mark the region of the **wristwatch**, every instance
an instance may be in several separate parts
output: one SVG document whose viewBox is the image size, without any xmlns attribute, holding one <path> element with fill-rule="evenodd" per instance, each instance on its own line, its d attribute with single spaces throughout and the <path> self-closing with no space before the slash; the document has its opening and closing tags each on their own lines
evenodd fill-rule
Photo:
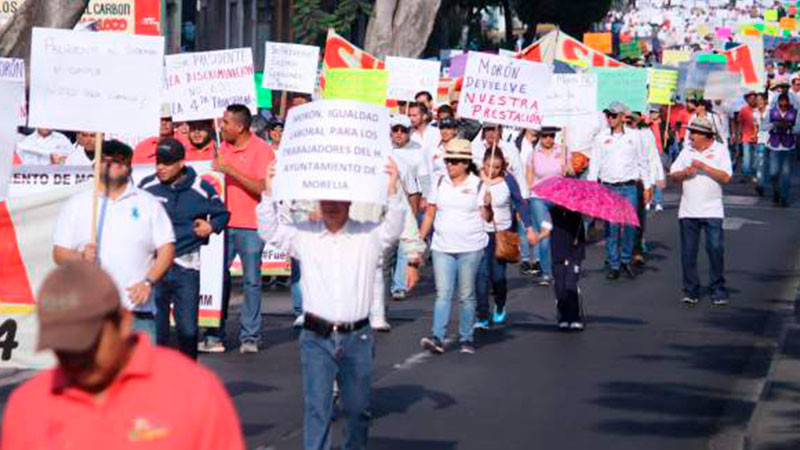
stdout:
<svg viewBox="0 0 800 450">
<path fill-rule="evenodd" d="M 143 281 L 143 283 L 147 285 L 148 287 L 153 288 L 156 282 L 149 277 L 146 277 Z"/>
</svg>

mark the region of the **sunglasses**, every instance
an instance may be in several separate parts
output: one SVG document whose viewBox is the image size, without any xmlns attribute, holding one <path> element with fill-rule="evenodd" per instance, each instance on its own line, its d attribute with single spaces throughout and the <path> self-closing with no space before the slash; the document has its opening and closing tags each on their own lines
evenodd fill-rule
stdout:
<svg viewBox="0 0 800 450">
<path fill-rule="evenodd" d="M 605 114 L 607 118 L 615 119 L 619 117 L 619 114 L 615 113 L 609 113 L 605 113 Z"/>
<path fill-rule="evenodd" d="M 407 134 L 409 130 L 404 127 L 398 126 L 399 127 L 394 127 L 391 129 L 392 133 L 397 133 L 399 132 Z"/>
<path fill-rule="evenodd" d="M 446 165 L 452 165 L 463 164 L 467 165 L 469 163 L 467 160 L 453 159 L 446 159 L 445 162 Z"/>
<path fill-rule="evenodd" d="M 546 138 L 555 138 L 555 134 L 551 133 L 544 133 L 539 136 L 543 139 Z"/>
</svg>

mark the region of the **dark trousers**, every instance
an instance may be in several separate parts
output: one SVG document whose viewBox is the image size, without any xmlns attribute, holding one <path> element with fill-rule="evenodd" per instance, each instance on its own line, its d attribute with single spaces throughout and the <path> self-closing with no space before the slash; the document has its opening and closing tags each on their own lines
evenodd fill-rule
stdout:
<svg viewBox="0 0 800 450">
<path fill-rule="evenodd" d="M 554 287 L 557 302 L 558 318 L 559 322 L 569 322 L 582 321 L 578 283 L 580 276 L 580 264 L 567 261 L 560 261 L 553 264 Z"/>
<path fill-rule="evenodd" d="M 481 320 L 486 320 L 489 316 L 489 293 L 490 287 L 494 294 L 495 304 L 498 310 L 503 310 L 505 307 L 507 295 L 506 261 L 498 260 L 495 256 L 495 252 L 496 240 L 495 233 L 488 233 L 489 241 L 478 269 L 476 290 L 477 302 L 477 317 Z"/>
<path fill-rule="evenodd" d="M 200 280 L 199 271 L 173 265 L 155 288 L 155 301 L 157 309 L 156 318 L 156 330 L 157 344 L 161 346 L 168 346 L 170 337 L 170 306 L 173 310 L 180 352 L 193 359 L 197 359 L 198 319 Z"/>
<path fill-rule="evenodd" d="M 634 254 L 643 255 L 644 253 L 644 235 L 646 227 L 646 221 L 647 217 L 644 198 L 644 187 L 642 182 L 638 182 L 636 186 L 637 188 L 637 205 L 636 203 L 637 215 L 641 224 L 636 230 L 636 238 L 634 246 Z"/>
<path fill-rule="evenodd" d="M 716 218 L 705 219 L 697 218 L 686 218 L 680 219 L 681 251 L 684 295 L 697 299 L 700 295 L 700 283 L 697 268 L 697 260 L 701 231 L 705 229 L 706 239 L 706 251 L 708 256 L 710 268 L 710 286 L 712 298 L 717 299 L 725 299 L 729 296 L 725 288 L 724 269 L 724 235 L 722 226 L 723 220 Z"/>
</svg>

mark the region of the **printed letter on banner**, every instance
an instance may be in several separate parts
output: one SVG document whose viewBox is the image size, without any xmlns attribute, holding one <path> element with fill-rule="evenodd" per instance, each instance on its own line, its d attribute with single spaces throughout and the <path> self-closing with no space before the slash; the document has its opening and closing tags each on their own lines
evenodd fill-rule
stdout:
<svg viewBox="0 0 800 450">
<path fill-rule="evenodd" d="M 551 71 L 547 65 L 518 59 L 512 59 L 495 55 L 470 52 L 468 58 L 461 94 L 459 99 L 458 114 L 462 117 L 510 126 L 516 126 L 526 128 L 541 124 L 544 104 L 551 81 Z"/>
</svg>

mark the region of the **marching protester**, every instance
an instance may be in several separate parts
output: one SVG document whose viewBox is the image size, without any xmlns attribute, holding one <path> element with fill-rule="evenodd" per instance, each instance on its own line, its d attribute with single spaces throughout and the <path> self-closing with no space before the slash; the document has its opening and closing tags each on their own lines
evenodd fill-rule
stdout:
<svg viewBox="0 0 800 450">
<path fill-rule="evenodd" d="M 49 273 L 38 291 L 36 313 L 40 326 L 37 349 L 54 351 L 58 365 L 39 373 L 12 393 L 5 408 L 2 429 L 2 445 L 5 450 L 24 450 L 40 448 L 101 448 L 115 449 L 137 447 L 166 448 L 180 450 L 243 450 L 245 446 L 237 413 L 222 383 L 210 371 L 171 351 L 153 346 L 147 334 L 134 332 L 134 316 L 121 303 L 115 280 L 95 264 L 85 261 L 69 261 Z"/>
<path fill-rule="evenodd" d="M 521 188 L 523 188 L 523 198 L 528 199 L 529 197 L 525 170 L 520 159 L 520 152 L 515 148 L 513 143 L 506 142 L 503 138 L 503 126 L 493 123 L 485 123 L 483 127 L 481 139 L 477 139 L 471 143 L 471 149 L 473 156 L 473 163 L 477 166 L 482 165 L 484 156 L 488 152 L 493 148 L 495 148 L 502 152 L 506 160 L 509 173 L 514 176 Z"/>
<path fill-rule="evenodd" d="M 214 159 L 216 148 L 216 144 L 213 134 L 213 126 L 211 120 L 188 121 L 189 131 L 187 143 L 181 142 L 185 148 L 185 157 L 186 161 L 210 161 Z"/>
<path fill-rule="evenodd" d="M 172 265 L 175 254 L 175 236 L 170 219 L 160 201 L 148 192 L 135 187 L 131 179 L 131 161 L 133 152 L 128 146 L 118 141 L 112 140 L 103 143 L 103 153 L 100 162 L 100 178 L 97 182 L 98 193 L 90 189 L 74 195 L 63 205 L 54 230 L 53 243 L 53 258 L 56 264 L 64 264 L 71 261 L 82 260 L 97 263 L 109 273 L 120 291 L 124 307 L 132 311 L 134 330 L 146 332 L 152 341 L 156 342 L 155 305 L 153 298 L 153 289 Z M 95 200 L 97 204 L 97 220 L 93 213 Z"/>
<path fill-rule="evenodd" d="M 532 182 L 528 174 L 530 161 L 534 151 L 540 140 L 539 133 L 541 129 L 540 125 L 532 128 L 521 130 L 515 141 L 517 148 L 520 152 L 520 158 L 525 168 L 528 186 L 532 188 Z M 527 274 L 537 277 L 541 275 L 541 268 L 539 258 L 539 253 L 538 244 L 531 244 L 526 240 L 522 239 L 520 243 L 521 258 L 522 258 L 519 269 L 522 274 Z M 534 198 L 531 194 L 531 204 Z"/>
<path fill-rule="evenodd" d="M 619 102 L 612 102 L 605 110 L 608 127 L 599 134 L 595 140 L 593 153 L 590 159 L 589 171 L 587 179 L 600 182 L 623 196 L 636 208 L 638 201 L 636 184 L 644 179 L 643 188 L 649 190 L 648 156 L 639 136 L 633 132 L 625 129 L 624 117 L 629 111 L 626 105 Z M 618 279 L 622 270 L 628 278 L 635 278 L 636 274 L 631 266 L 636 235 L 634 227 L 628 225 L 622 226 L 607 221 L 605 225 L 607 278 L 611 280 Z"/>
<path fill-rule="evenodd" d="M 491 318 L 491 323 L 496 326 L 505 324 L 507 315 L 506 307 L 507 293 L 506 265 L 508 261 L 515 262 L 519 255 L 519 244 L 513 224 L 518 211 L 523 222 L 527 240 L 535 245 L 537 239 L 532 226 L 528 202 L 522 198 L 520 188 L 514 177 L 506 173 L 506 162 L 502 153 L 498 151 L 490 151 L 485 154 L 482 170 L 482 177 L 491 201 L 491 221 L 485 220 L 484 228 L 488 236 L 488 242 L 478 269 L 476 292 L 477 301 L 475 329 L 489 330 L 489 290 L 494 294 L 495 306 Z"/>
<path fill-rule="evenodd" d="M 154 164 L 156 157 L 156 150 L 159 140 L 167 138 L 175 137 L 175 131 L 172 116 L 171 105 L 168 103 L 163 103 L 161 109 L 161 117 L 160 122 L 159 135 L 148 138 L 136 145 L 132 161 L 133 164 Z"/>
<path fill-rule="evenodd" d="M 346 422 L 344 449 L 367 449 L 370 389 L 375 345 L 368 322 L 373 299 L 376 268 L 383 252 L 396 242 L 402 231 L 404 214 L 397 186 L 398 169 L 391 159 L 387 169 L 389 205 L 384 221 L 380 223 L 349 220 L 350 202 L 320 200 L 322 221 L 291 225 L 280 222 L 276 204 L 271 198 L 275 166 L 271 163 L 266 179 L 265 191 L 258 209 L 258 229 L 263 240 L 279 248 L 287 249 L 293 257 L 299 260 L 302 272 L 304 323 L 300 338 L 301 368 L 303 376 L 304 406 L 304 449 L 309 450 L 331 449 L 333 408 L 333 383 L 338 380 L 342 408 Z"/>
<path fill-rule="evenodd" d="M 769 156 L 767 146 L 770 137 L 770 133 L 765 129 L 764 125 L 770 113 L 767 103 L 767 96 L 763 93 L 758 93 L 756 99 L 756 107 L 754 111 L 754 121 L 756 126 L 757 138 L 757 145 L 756 147 L 754 168 L 755 174 L 756 192 L 759 197 L 763 196 L 764 192 L 768 185 L 769 173 Z"/>
<path fill-rule="evenodd" d="M 444 342 L 450 316 L 452 298 L 457 289 L 460 302 L 459 339 L 461 352 L 470 354 L 476 352 L 473 335 L 476 307 L 475 279 L 488 240 L 483 221 L 491 219 L 491 199 L 486 186 L 476 174 L 470 143 L 465 140 L 456 139 L 449 142 L 443 157 L 448 173 L 434 181 L 428 201 L 429 202 L 420 232 L 424 240 L 433 231 L 431 248 L 436 289 L 436 298 L 433 316 L 432 335 L 421 339 L 421 347 L 439 355 L 445 351 Z"/>
<path fill-rule="evenodd" d="M 82 132 L 76 132 L 76 142 L 74 148 L 64 161 L 64 165 L 69 167 L 80 166 L 89 166 L 93 165 L 95 156 L 96 134 L 94 133 Z"/>
<path fill-rule="evenodd" d="M 435 150 L 442 140 L 441 130 L 430 125 L 428 119 L 430 114 L 428 108 L 424 103 L 413 102 L 408 105 L 408 116 L 412 125 L 411 140 L 421 146 L 425 154 L 431 158 L 436 154 Z"/>
<path fill-rule="evenodd" d="M 169 345 L 170 327 L 170 310 L 174 312 L 179 348 L 182 353 L 193 359 L 197 358 L 198 321 L 200 290 L 201 247 L 207 244 L 211 234 L 222 232 L 227 225 L 230 215 L 213 186 L 198 176 L 194 169 L 185 164 L 185 148 L 176 138 L 166 138 L 158 143 L 156 159 L 156 174 L 144 178 L 139 186 L 161 200 L 171 220 L 176 239 L 174 262 L 155 289 L 157 344 L 163 346 Z"/>
<path fill-rule="evenodd" d="M 242 262 L 244 283 L 244 303 L 240 311 L 240 353 L 258 353 L 262 321 L 261 312 L 261 258 L 265 243 L 258 235 L 255 208 L 264 189 L 264 178 L 267 166 L 275 158 L 273 149 L 267 143 L 250 132 L 251 113 L 245 105 L 234 104 L 227 107 L 222 120 L 221 133 L 223 143 L 211 166 L 225 175 L 225 203 L 231 215 L 226 232 L 226 254 L 224 275 L 222 315 L 219 328 L 206 330 L 203 341 L 198 345 L 201 352 L 224 352 L 225 328 L 230 297 L 231 283 L 229 269 L 237 254 Z"/>
<path fill-rule="evenodd" d="M 757 128 L 758 130 L 758 123 L 755 119 L 755 113 L 757 106 L 757 92 L 750 90 L 743 95 L 746 103 L 738 112 L 738 128 L 742 149 L 741 175 L 747 182 L 754 178 L 756 171 L 756 157 L 758 141 Z"/>
<path fill-rule="evenodd" d="M 560 330 L 567 330 L 582 331 L 584 327 L 584 320 L 581 305 L 581 294 L 579 284 L 582 262 L 585 258 L 585 249 L 586 237 L 583 217 L 578 213 L 554 205 L 550 210 L 551 218 L 553 226 L 551 234 L 551 246 L 554 280 L 554 289 L 557 302 L 557 322 Z"/>
<path fill-rule="evenodd" d="M 268 142 L 272 147 L 274 151 L 278 151 L 280 144 L 283 132 L 284 126 L 284 122 L 277 117 L 273 117 L 267 121 L 268 138 Z"/>
<path fill-rule="evenodd" d="M 792 161 L 789 157 L 791 151 L 795 151 L 795 144 L 798 121 L 798 110 L 791 104 L 788 94 L 784 93 L 779 96 L 776 105 L 770 109 L 763 123 L 763 129 L 770 134 L 766 146 L 769 151 L 769 176 L 772 183 L 773 197 L 773 203 L 787 208 L 789 199 Z"/>
<path fill-rule="evenodd" d="M 32 133 L 17 144 L 16 152 L 20 159 L 20 163 L 26 165 L 40 165 L 63 164 L 67 158 L 72 153 L 73 145 L 66 136 L 60 132 L 49 129 L 42 128 L 38 128 Z"/>
<path fill-rule="evenodd" d="M 456 139 L 458 135 L 458 124 L 456 120 L 450 118 L 446 118 L 439 121 L 438 128 L 441 137 L 440 141 L 431 149 L 426 153 L 427 162 L 429 167 L 428 171 L 430 175 L 431 184 L 448 173 L 444 159 L 446 148 L 452 140 Z"/>
<path fill-rule="evenodd" d="M 682 183 L 682 194 L 679 211 L 679 215 L 683 277 L 684 303 L 691 305 L 697 304 L 700 297 L 700 284 L 697 272 L 697 257 L 701 232 L 705 230 L 707 251 L 710 269 L 710 284 L 712 303 L 719 306 L 728 304 L 728 293 L 725 286 L 724 269 L 724 235 L 722 223 L 724 218 L 723 194 L 721 185 L 729 183 L 732 175 L 730 155 L 726 146 L 716 140 L 716 132 L 712 123 L 704 118 L 699 118 L 688 127 L 690 147 L 683 150 L 670 169 L 670 177 L 676 182 Z"/>
</svg>

